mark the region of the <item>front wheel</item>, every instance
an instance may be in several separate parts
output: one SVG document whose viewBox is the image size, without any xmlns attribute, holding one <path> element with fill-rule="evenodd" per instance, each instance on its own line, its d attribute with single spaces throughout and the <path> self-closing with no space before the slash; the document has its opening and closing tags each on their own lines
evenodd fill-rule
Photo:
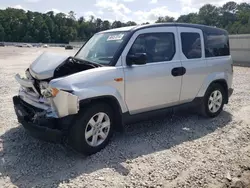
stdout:
<svg viewBox="0 0 250 188">
<path fill-rule="evenodd" d="M 203 99 L 201 107 L 201 111 L 204 116 L 213 118 L 219 115 L 223 109 L 225 102 L 225 91 L 223 87 L 219 84 L 212 84 L 208 89 Z"/>
<path fill-rule="evenodd" d="M 107 104 L 103 103 L 97 103 L 99 104 L 94 104 L 85 110 L 79 113 L 75 124 L 72 128 L 70 132 L 69 139 L 69 144 L 77 151 L 86 155 L 90 155 L 100 151 L 102 149 L 107 145 L 112 135 L 113 131 L 113 112 L 111 108 Z"/>
</svg>

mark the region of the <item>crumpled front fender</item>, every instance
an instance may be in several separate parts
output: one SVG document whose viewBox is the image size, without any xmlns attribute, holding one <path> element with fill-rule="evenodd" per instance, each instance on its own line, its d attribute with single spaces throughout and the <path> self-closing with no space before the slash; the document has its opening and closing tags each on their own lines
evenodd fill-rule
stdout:
<svg viewBox="0 0 250 188">
<path fill-rule="evenodd" d="M 124 113 L 128 111 L 127 104 L 126 106 L 125 102 L 122 97 L 120 92 L 115 88 L 110 86 L 100 86 L 96 87 L 92 87 L 81 89 L 76 90 L 75 93 L 79 98 L 80 101 L 83 100 L 95 98 L 110 97 L 112 97 L 117 100 L 118 103 L 121 109 L 122 113 Z"/>
<path fill-rule="evenodd" d="M 75 95 L 65 91 L 60 90 L 58 94 L 53 98 L 51 99 L 51 103 L 52 107 L 57 114 L 58 117 L 64 117 L 70 115 L 77 114 L 79 110 L 79 101 L 78 96 Z"/>
</svg>

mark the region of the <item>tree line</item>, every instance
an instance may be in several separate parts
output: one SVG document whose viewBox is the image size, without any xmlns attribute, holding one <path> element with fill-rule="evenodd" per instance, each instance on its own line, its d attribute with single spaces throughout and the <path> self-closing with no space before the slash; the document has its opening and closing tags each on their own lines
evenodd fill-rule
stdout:
<svg viewBox="0 0 250 188">
<path fill-rule="evenodd" d="M 52 11 L 46 13 L 42 13 L 29 11 L 25 11 L 21 9 L 8 8 L 4 10 L 0 10 L 0 41 L 17 42 L 31 42 L 54 43 L 67 43 L 70 41 L 82 41 L 91 37 L 94 33 L 112 28 L 117 28 L 125 26 L 132 26 L 137 24 L 132 21 L 126 22 L 116 21 L 112 22 L 91 16 L 91 18 L 87 20 L 83 17 L 77 19 L 75 14 L 72 10 L 68 14 L 60 13 L 56 14 Z M 250 3 L 242 3 L 238 4 L 231 1 L 219 7 L 209 4 L 202 6 L 197 13 L 190 13 L 185 15 L 181 15 L 178 19 L 176 19 L 167 15 L 164 17 L 159 17 L 155 23 L 172 22 L 203 24 L 227 29 L 230 34 L 245 34 L 250 33 Z M 147 21 L 142 24 L 149 24 Z"/>
</svg>

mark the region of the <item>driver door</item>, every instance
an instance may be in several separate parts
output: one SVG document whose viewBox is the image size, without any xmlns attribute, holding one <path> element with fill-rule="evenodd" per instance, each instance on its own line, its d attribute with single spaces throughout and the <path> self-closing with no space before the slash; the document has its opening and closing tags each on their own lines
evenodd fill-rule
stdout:
<svg viewBox="0 0 250 188">
<path fill-rule="evenodd" d="M 125 78 L 125 100 L 130 114 L 135 114 L 163 108 L 179 104 L 182 76 L 180 72 L 181 62 L 179 57 L 178 38 L 177 27 L 155 27 L 140 30 L 136 32 L 131 38 L 122 55 L 122 60 Z M 136 53 L 147 53 L 147 63 L 143 65 L 136 65 L 128 66 L 126 63 L 126 59 L 127 55 L 132 55 Z"/>
</svg>

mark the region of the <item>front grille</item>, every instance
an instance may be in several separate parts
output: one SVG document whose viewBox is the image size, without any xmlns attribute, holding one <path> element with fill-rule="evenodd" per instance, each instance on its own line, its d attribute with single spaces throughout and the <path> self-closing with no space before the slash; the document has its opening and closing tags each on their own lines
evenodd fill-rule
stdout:
<svg viewBox="0 0 250 188">
<path fill-rule="evenodd" d="M 34 78 L 34 86 L 38 93 L 41 95 L 40 86 L 39 87 L 40 81 Z"/>
<path fill-rule="evenodd" d="M 26 77 L 31 80 L 34 80 L 34 89 L 35 87 L 36 91 L 33 92 L 37 92 L 41 95 L 39 83 L 39 80 L 38 80 L 31 75 L 29 69 L 27 69 L 25 73 L 26 73 Z"/>
<path fill-rule="evenodd" d="M 24 101 L 20 98 L 20 105 L 24 108 L 25 108 L 28 113 L 29 113 L 30 117 L 33 117 L 36 113 L 40 112 L 43 112 L 44 110 L 38 108 L 31 105 Z"/>
</svg>

